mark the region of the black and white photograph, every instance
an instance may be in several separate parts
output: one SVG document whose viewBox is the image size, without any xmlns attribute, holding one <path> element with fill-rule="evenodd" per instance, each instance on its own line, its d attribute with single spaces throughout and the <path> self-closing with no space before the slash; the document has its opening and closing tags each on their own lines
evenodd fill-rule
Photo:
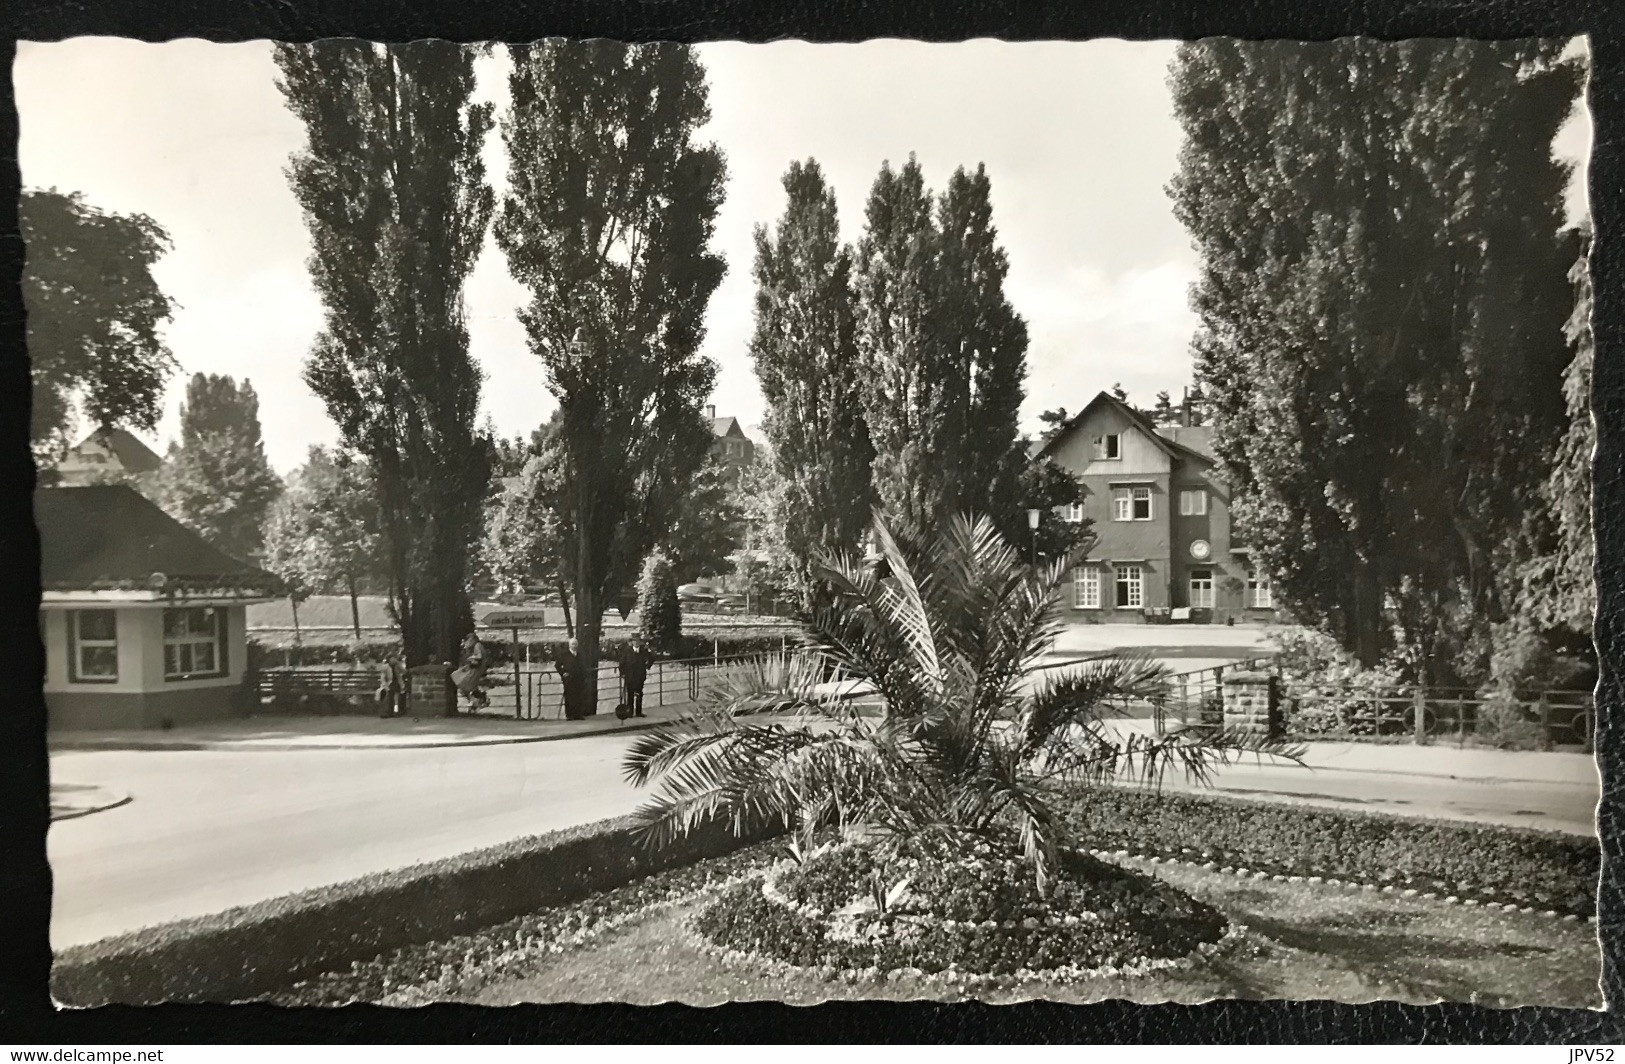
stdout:
<svg viewBox="0 0 1625 1064">
<path fill-rule="evenodd" d="M 58 1007 L 263 1002 L 285 1006 L 886 1001 L 1200 1003 L 1226 999 L 1602 1008 L 1593 402 L 1590 44 L 1586 38 L 628 43 L 610 39 L 278 43 L 78 37 L 19 45 L 14 63 L 50 786 L 51 994 Z"/>
</svg>

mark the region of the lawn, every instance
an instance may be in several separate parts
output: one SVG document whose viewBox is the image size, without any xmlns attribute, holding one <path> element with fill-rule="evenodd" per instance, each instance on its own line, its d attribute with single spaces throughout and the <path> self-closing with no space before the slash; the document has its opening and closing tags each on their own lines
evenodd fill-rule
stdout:
<svg viewBox="0 0 1625 1064">
<path fill-rule="evenodd" d="M 444 1000 L 489 1005 L 612 1001 L 709 1005 L 732 1000 L 774 1000 L 800 1004 L 849 999 L 977 999 L 1002 1003 L 1034 998 L 1081 1003 L 1120 998 L 1143 1003 L 1282 998 L 1429 1003 L 1442 1000 L 1500 1006 L 1600 1007 L 1600 952 L 1593 925 L 1332 885 L 1245 878 L 1188 865 L 1139 865 L 1219 910 L 1245 929 L 1222 950 L 1185 968 L 1135 976 L 1099 976 L 1067 984 L 981 984 L 972 994 L 950 983 L 894 974 L 880 981 L 716 956 L 691 926 L 729 878 L 749 877 L 780 852 L 767 844 L 686 869 L 660 883 L 648 880 L 452 941 L 411 950 L 309 983 L 277 998 L 287 1003 L 336 1004 L 359 999 L 402 1005 Z"/>
</svg>

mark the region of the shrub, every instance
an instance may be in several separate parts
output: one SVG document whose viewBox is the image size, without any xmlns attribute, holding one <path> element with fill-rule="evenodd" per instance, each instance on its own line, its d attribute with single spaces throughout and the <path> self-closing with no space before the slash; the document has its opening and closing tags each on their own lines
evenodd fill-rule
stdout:
<svg viewBox="0 0 1625 1064">
<path fill-rule="evenodd" d="M 537 836 L 435 862 L 395 870 L 197 918 L 149 928 L 59 952 L 51 975 L 54 998 L 71 1006 L 179 1001 L 232 1001 L 272 992 L 310 975 L 373 958 L 387 951 L 441 939 L 625 884 L 658 871 L 731 852 L 753 841 L 713 822 L 675 846 L 654 850 L 637 845 L 631 819 L 622 817 Z"/>
<path fill-rule="evenodd" d="M 1474 731 L 1478 738 L 1502 749 L 1536 749 L 1549 741 L 1546 731 L 1538 721 L 1531 720 L 1525 710 L 1524 704 L 1512 696 L 1492 694 L 1489 700 L 1478 707 L 1474 724 Z"/>
<path fill-rule="evenodd" d="M 646 644 L 657 654 L 669 654 L 676 646 L 681 635 L 682 615 L 675 578 L 670 560 L 664 552 L 657 549 L 651 553 L 645 561 L 638 587 L 639 630 Z"/>
<path fill-rule="evenodd" d="M 1078 837 L 1095 847 L 1192 858 L 1266 871 L 1322 876 L 1494 900 L 1581 914 L 1594 912 L 1601 854 L 1595 838 L 1491 825 L 1438 821 L 1213 797 L 1104 788 L 1061 804 Z"/>
</svg>

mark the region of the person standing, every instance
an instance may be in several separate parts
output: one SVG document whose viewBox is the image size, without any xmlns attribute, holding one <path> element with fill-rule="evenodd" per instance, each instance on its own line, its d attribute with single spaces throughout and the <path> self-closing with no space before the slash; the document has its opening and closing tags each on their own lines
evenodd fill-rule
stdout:
<svg viewBox="0 0 1625 1064">
<path fill-rule="evenodd" d="M 485 709 L 489 704 L 489 698 L 482 688 L 487 662 L 485 648 L 475 632 L 470 632 L 463 642 L 461 666 L 452 677 L 458 691 L 468 699 L 473 710 Z"/>
<path fill-rule="evenodd" d="M 382 708 L 381 716 L 392 717 L 400 714 L 402 710 L 401 704 L 405 686 L 404 666 L 395 656 L 383 660 L 380 668 L 379 685 L 376 694 Z"/>
<path fill-rule="evenodd" d="M 566 720 L 581 720 L 585 714 L 581 712 L 579 641 L 572 637 L 554 660 L 563 685 L 563 703 Z"/>
<path fill-rule="evenodd" d="M 641 635 L 633 635 L 628 648 L 621 657 L 620 670 L 630 715 L 643 718 L 643 689 L 652 658 L 645 647 Z"/>
</svg>

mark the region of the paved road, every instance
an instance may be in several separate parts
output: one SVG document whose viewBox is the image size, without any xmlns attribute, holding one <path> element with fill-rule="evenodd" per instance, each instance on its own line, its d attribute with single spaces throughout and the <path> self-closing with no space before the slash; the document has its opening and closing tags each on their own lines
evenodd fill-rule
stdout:
<svg viewBox="0 0 1625 1064">
<path fill-rule="evenodd" d="M 514 838 L 630 812 L 643 798 L 619 777 L 620 754 L 631 737 L 612 735 L 555 742 L 417 749 L 246 751 L 65 751 L 52 755 L 53 777 L 58 781 L 115 788 L 132 796 L 128 805 L 54 824 L 47 841 L 57 884 L 52 940 L 62 946 L 508 841 Z M 1420 775 L 1438 764 L 1428 751 L 1328 745 L 1321 768 L 1239 765 L 1222 771 L 1220 790 L 1247 795 L 1589 832 L 1599 787 L 1589 761 L 1577 755 L 1456 754 L 1458 777 Z M 1394 764 L 1406 772 L 1371 771 L 1372 764 Z"/>
<path fill-rule="evenodd" d="M 115 785 L 133 798 L 126 806 L 52 825 L 47 844 L 56 883 L 52 935 L 57 946 L 83 942 L 167 920 L 197 915 L 412 863 L 442 858 L 521 837 L 630 812 L 643 797 L 620 780 L 619 762 L 627 737 L 606 736 L 545 743 L 397 750 L 67 752 L 52 755 L 53 778 L 81 784 Z"/>
</svg>

